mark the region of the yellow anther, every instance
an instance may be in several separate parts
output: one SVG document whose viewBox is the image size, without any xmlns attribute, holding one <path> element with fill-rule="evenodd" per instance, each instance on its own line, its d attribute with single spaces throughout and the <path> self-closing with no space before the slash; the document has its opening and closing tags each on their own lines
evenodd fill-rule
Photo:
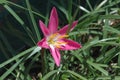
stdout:
<svg viewBox="0 0 120 80">
<path fill-rule="evenodd" d="M 66 45 L 67 43 L 68 42 L 58 41 L 54 43 L 54 46 L 58 48 L 62 47 L 60 46 L 62 45 Z"/>
<path fill-rule="evenodd" d="M 67 42 L 59 41 L 55 42 L 60 45 L 60 44 L 64 44 L 62 45 L 67 44 Z"/>
<path fill-rule="evenodd" d="M 49 40 L 54 39 L 58 34 L 59 33 L 54 33 L 56 34 L 53 34 L 49 36 Z"/>
<path fill-rule="evenodd" d="M 47 40 L 48 42 L 48 44 L 50 44 L 58 48 L 62 47 L 60 46 L 63 45 L 68 44 L 65 42 L 61 41 L 61 39 L 66 38 L 69 36 L 67 35 L 60 35 L 59 33 L 55 33 L 55 34 L 50 35 Z"/>
<path fill-rule="evenodd" d="M 67 35 L 62 35 L 58 37 L 60 38 L 59 39 L 70 37 Z"/>
</svg>

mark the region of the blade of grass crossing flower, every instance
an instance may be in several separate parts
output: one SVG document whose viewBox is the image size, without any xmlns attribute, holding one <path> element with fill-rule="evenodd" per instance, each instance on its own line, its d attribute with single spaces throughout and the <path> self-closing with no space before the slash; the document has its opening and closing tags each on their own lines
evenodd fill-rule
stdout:
<svg viewBox="0 0 120 80">
<path fill-rule="evenodd" d="M 27 7 L 29 11 L 28 11 L 31 19 L 32 21 L 33 26 L 36 34 L 37 36 L 37 41 L 40 40 L 40 35 L 36 22 L 33 14 L 31 8 L 30 4 L 28 0 L 26 0 Z"/>
<path fill-rule="evenodd" d="M 21 57 L 29 53 L 37 47 L 35 46 L 33 47 L 28 49 L 22 52 L 10 59 L 0 64 L 0 68 L 1 68 L 8 64 Z"/>
</svg>

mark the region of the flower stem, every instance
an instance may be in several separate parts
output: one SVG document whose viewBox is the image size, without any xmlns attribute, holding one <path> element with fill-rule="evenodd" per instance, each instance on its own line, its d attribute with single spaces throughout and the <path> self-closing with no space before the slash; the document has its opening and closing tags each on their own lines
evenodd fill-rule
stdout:
<svg viewBox="0 0 120 80">
<path fill-rule="evenodd" d="M 43 75 L 44 75 L 46 71 L 44 70 L 46 69 L 45 62 L 45 50 L 43 48 L 41 51 L 41 59 L 42 69 L 41 67 L 42 71 L 41 69 Z"/>
</svg>

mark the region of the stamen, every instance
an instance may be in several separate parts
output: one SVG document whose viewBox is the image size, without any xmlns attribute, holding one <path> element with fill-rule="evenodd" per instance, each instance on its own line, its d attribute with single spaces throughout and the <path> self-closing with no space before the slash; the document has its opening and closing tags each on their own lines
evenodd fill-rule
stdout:
<svg viewBox="0 0 120 80">
<path fill-rule="evenodd" d="M 58 48 L 62 47 L 60 46 L 62 45 L 66 45 L 67 43 L 68 42 L 58 41 L 56 42 L 55 42 L 54 46 Z"/>
<path fill-rule="evenodd" d="M 70 37 L 67 35 L 62 35 L 58 37 L 60 38 L 59 39 Z"/>
<path fill-rule="evenodd" d="M 50 39 L 56 38 L 55 37 L 59 34 L 57 33 L 50 35 L 49 38 Z"/>
<path fill-rule="evenodd" d="M 67 35 L 60 35 L 59 33 L 55 33 L 55 34 L 50 35 L 47 40 L 49 45 L 52 45 L 58 48 L 62 47 L 60 46 L 62 45 L 66 45 L 68 43 L 61 41 L 61 39 L 66 38 L 69 36 Z"/>
</svg>

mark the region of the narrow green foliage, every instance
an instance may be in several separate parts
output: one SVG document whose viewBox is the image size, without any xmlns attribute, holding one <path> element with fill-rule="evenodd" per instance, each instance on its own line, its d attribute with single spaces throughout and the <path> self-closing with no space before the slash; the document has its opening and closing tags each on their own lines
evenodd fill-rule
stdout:
<svg viewBox="0 0 120 80">
<path fill-rule="evenodd" d="M 17 21 L 22 25 L 24 25 L 24 23 L 22 19 L 10 8 L 6 3 L 4 6 L 10 13 L 11 13 L 14 18 L 16 18 Z"/>
<path fill-rule="evenodd" d="M 0 4 L 6 3 L 6 0 L 0 0 Z"/>
<path fill-rule="evenodd" d="M 37 2 L 34 0 L 17 1 L 11 0 L 0 0 L 0 5 L 4 8 L 0 8 L 0 80 L 120 80 L 120 8 L 119 10 L 120 4 L 120 0 L 87 0 L 83 1 L 79 0 L 38 0 Z M 39 20 L 45 22 L 46 27 L 49 23 L 49 18 L 52 7 L 56 7 L 58 13 L 59 19 L 59 30 L 65 25 L 69 23 L 67 33 L 70 37 L 67 39 L 73 40 L 81 44 L 82 48 L 76 50 L 62 51 L 60 49 L 61 57 L 61 62 L 60 67 L 56 66 L 49 50 L 36 46 L 37 42 L 43 38 L 44 36 L 40 28 L 39 24 Z M 72 32 L 70 32 L 72 25 L 73 21 L 79 21 L 75 28 Z M 76 45 L 70 44 L 74 47 Z"/>
<path fill-rule="evenodd" d="M 37 36 L 37 41 L 40 40 L 40 35 L 36 22 L 33 14 L 31 8 L 30 4 L 28 0 L 26 0 L 26 2 L 29 14 L 34 28 L 34 30 Z"/>
</svg>

